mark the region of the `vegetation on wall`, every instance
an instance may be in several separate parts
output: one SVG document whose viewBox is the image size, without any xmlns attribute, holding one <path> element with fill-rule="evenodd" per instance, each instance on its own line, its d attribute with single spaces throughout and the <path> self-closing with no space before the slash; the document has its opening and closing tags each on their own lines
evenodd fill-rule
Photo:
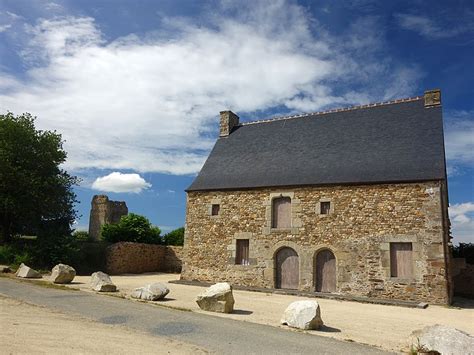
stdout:
<svg viewBox="0 0 474 355">
<path fill-rule="evenodd" d="M 162 231 L 157 227 L 153 226 L 147 218 L 133 213 L 121 217 L 119 223 L 115 224 L 106 224 L 102 226 L 101 236 L 103 240 L 112 243 L 124 241 L 131 242 L 153 244 L 161 244 L 162 240 L 160 235 Z"/>
</svg>

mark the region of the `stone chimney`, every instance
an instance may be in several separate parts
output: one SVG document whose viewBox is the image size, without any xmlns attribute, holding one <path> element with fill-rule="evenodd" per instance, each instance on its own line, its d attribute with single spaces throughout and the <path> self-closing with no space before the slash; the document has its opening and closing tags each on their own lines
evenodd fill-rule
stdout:
<svg viewBox="0 0 474 355">
<path fill-rule="evenodd" d="M 440 89 L 435 89 L 431 90 L 425 91 L 424 96 L 424 106 L 427 107 L 440 106 L 441 104 L 441 93 Z"/>
<path fill-rule="evenodd" d="M 232 131 L 235 126 L 239 125 L 239 118 L 236 114 L 231 111 L 221 111 L 220 114 L 220 137 L 227 137 Z"/>
</svg>

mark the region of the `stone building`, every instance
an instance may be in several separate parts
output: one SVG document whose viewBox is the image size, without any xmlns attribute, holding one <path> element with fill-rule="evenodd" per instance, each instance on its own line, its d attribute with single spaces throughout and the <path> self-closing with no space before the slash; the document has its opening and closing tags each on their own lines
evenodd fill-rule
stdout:
<svg viewBox="0 0 474 355">
<path fill-rule="evenodd" d="M 114 224 L 119 222 L 122 216 L 128 215 L 128 209 L 126 203 L 123 201 L 112 201 L 105 195 L 94 195 L 94 196 L 91 202 L 91 209 L 89 223 L 89 236 L 95 240 L 99 240 L 100 236 L 101 228 L 104 224 Z"/>
<path fill-rule="evenodd" d="M 408 300 L 444 304 L 451 301 L 450 254 L 447 183 L 440 90 L 425 91 L 424 96 L 381 103 L 239 124 L 239 117 L 230 111 L 220 112 L 220 136 L 201 171 L 187 191 L 186 227 L 182 279 L 210 282 L 227 281 L 237 285 L 272 289 L 277 288 L 371 298 Z"/>
</svg>

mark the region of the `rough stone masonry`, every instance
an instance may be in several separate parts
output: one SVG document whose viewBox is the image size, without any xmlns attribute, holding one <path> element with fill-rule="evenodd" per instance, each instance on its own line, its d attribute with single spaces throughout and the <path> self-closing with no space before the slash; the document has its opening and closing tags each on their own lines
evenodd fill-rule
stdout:
<svg viewBox="0 0 474 355">
<path fill-rule="evenodd" d="M 89 224 L 89 236 L 95 240 L 99 240 L 100 236 L 101 228 L 104 224 L 111 224 L 118 223 L 121 217 L 128 214 L 128 209 L 126 203 L 123 201 L 113 201 L 109 200 L 108 196 L 104 195 L 95 195 L 92 200 L 91 204 L 91 208 Z"/>
<path fill-rule="evenodd" d="M 229 111 L 221 111 L 219 139 L 199 175 L 187 190 L 187 203 L 184 259 L 181 280 L 210 282 L 229 282 L 235 285 L 264 288 L 278 288 L 380 299 L 394 299 L 443 304 L 449 303 L 452 296 L 451 259 L 447 188 L 440 90 L 430 90 L 423 96 L 319 113 L 300 115 L 240 124 L 237 116 Z"/>
</svg>

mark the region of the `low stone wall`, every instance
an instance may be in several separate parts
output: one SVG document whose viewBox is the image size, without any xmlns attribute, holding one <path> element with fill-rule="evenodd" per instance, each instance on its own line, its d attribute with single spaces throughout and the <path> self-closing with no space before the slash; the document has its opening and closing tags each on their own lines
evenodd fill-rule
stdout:
<svg viewBox="0 0 474 355">
<path fill-rule="evenodd" d="M 181 272 L 181 266 L 182 247 L 147 244 L 127 242 L 120 242 L 108 246 L 106 252 L 106 269 L 109 274 L 138 273 L 162 271 L 165 272 Z"/>
<path fill-rule="evenodd" d="M 164 261 L 160 271 L 169 272 L 173 272 L 180 273 L 182 268 L 183 250 L 183 246 L 165 246 Z"/>
</svg>

